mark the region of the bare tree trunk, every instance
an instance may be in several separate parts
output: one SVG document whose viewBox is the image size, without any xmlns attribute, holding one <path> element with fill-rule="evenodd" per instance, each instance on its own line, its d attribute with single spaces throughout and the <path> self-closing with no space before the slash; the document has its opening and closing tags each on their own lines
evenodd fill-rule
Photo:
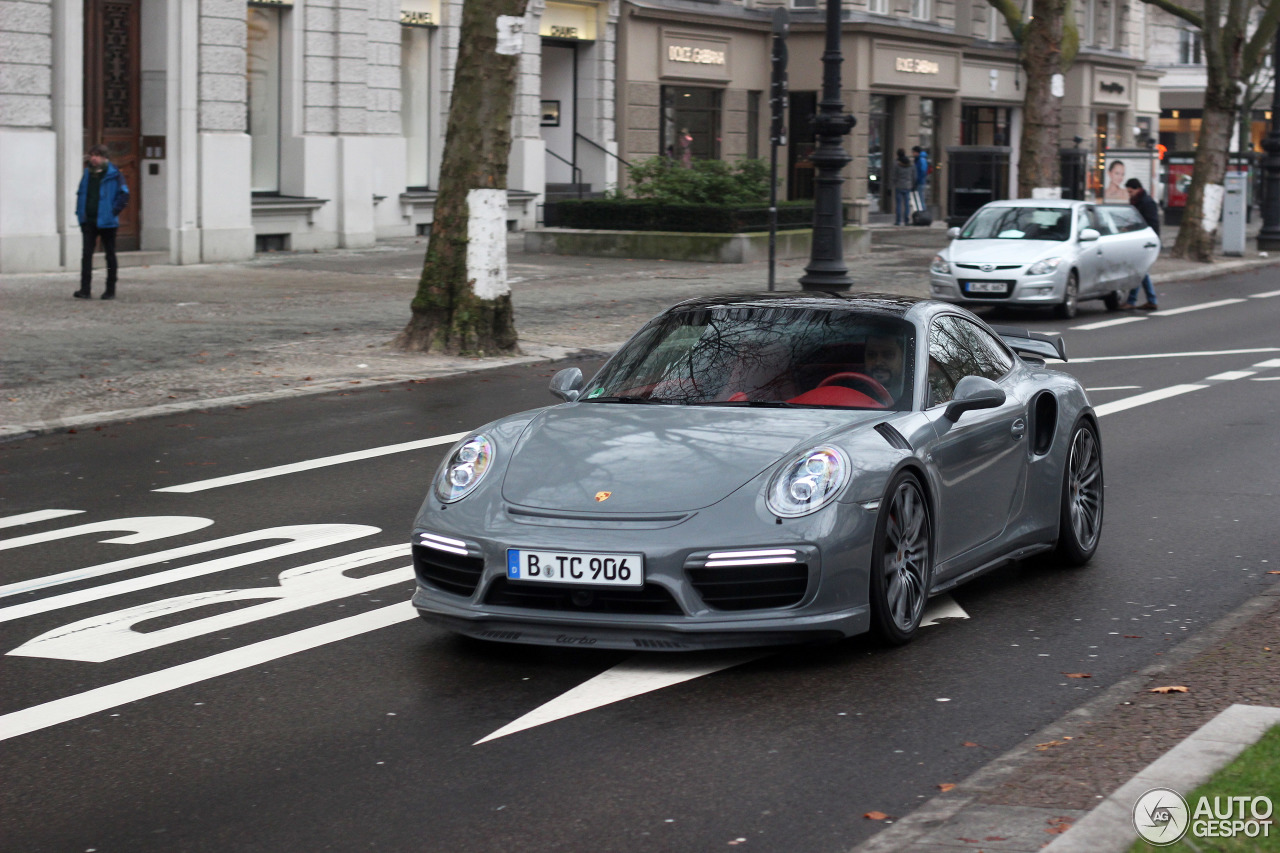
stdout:
<svg viewBox="0 0 1280 853">
<path fill-rule="evenodd" d="M 465 0 L 439 187 L 425 262 L 408 324 L 391 345 L 410 351 L 480 354 L 514 352 L 517 340 L 510 295 L 505 282 L 505 242 L 495 271 L 493 258 L 468 259 L 468 243 L 475 238 L 473 216 L 477 209 L 505 203 L 513 99 L 522 37 L 518 27 L 528 0 Z M 477 279 L 486 283 L 477 294 Z"/>
<path fill-rule="evenodd" d="M 1211 106 L 1210 96 L 1206 94 L 1193 171 L 1193 177 L 1173 253 L 1175 257 L 1207 262 L 1211 261 L 1216 242 L 1218 222 L 1222 209 L 1229 143 L 1235 118 L 1235 109 L 1222 109 L 1221 104 Z"/>
<path fill-rule="evenodd" d="M 1037 189 L 1055 189 L 1061 186 L 1059 145 L 1060 133 L 1060 98 L 1052 96 L 1052 77 L 1061 71 L 1061 47 L 1063 31 L 1063 0 L 1036 0 L 1034 7 L 1035 16 L 1028 22 L 1025 32 L 1021 61 L 1027 77 L 1019 160 L 1017 198 L 1031 198 Z"/>
</svg>

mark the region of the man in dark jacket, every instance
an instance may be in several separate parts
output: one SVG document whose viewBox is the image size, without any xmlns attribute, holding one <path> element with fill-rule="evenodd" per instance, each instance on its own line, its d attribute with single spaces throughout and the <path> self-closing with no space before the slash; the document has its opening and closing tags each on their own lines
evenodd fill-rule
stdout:
<svg viewBox="0 0 1280 853">
<path fill-rule="evenodd" d="M 1135 207 L 1152 230 L 1159 236 L 1160 228 L 1158 204 L 1145 190 L 1141 182 L 1136 178 L 1130 178 L 1124 185 L 1129 195 L 1131 205 Z M 1144 275 L 1141 286 L 1146 296 L 1146 301 L 1139 309 L 1157 311 L 1157 298 L 1149 273 Z M 1131 310 L 1137 307 L 1138 287 L 1134 287 L 1129 293 L 1127 301 L 1120 306 L 1123 310 Z"/>
<path fill-rule="evenodd" d="M 105 300 L 114 299 L 118 275 L 118 263 L 115 246 L 120 214 L 129 202 L 129 191 L 124 177 L 115 165 L 109 162 L 107 146 L 99 144 L 91 148 L 86 158 L 86 165 L 77 193 L 77 216 L 82 233 L 82 256 L 80 289 L 72 294 L 77 298 L 90 299 L 93 256 L 96 243 L 101 240 L 107 264 L 106 288 L 101 298 Z"/>
</svg>

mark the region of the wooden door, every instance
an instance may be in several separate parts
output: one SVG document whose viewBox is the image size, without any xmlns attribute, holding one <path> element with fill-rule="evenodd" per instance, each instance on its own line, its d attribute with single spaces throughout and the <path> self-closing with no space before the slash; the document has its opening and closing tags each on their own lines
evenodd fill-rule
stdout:
<svg viewBox="0 0 1280 853">
<path fill-rule="evenodd" d="M 140 247 L 141 173 L 140 53 L 139 0 L 85 0 L 84 143 L 86 149 L 99 142 L 108 146 L 110 159 L 122 173 L 131 193 L 129 204 L 121 216 L 116 245 L 121 250 L 136 250 Z"/>
</svg>

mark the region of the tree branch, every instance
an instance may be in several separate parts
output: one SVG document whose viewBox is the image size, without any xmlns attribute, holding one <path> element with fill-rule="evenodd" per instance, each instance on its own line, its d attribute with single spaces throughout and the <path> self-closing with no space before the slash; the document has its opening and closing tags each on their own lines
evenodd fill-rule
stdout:
<svg viewBox="0 0 1280 853">
<path fill-rule="evenodd" d="M 1021 7 L 1013 0 L 989 0 L 991 6 L 1001 13 L 1009 27 L 1015 41 L 1022 44 L 1025 27 Z M 1280 2 L 1280 0 L 1273 0 L 1273 2 Z"/>
<path fill-rule="evenodd" d="M 1280 22 L 1280 0 L 1268 0 L 1265 4 L 1261 3 L 1264 12 L 1256 30 L 1246 46 L 1243 59 L 1243 75 L 1248 78 L 1257 71 L 1274 38 L 1277 27 Z"/>
<path fill-rule="evenodd" d="M 1149 5 L 1152 5 L 1177 17 L 1182 19 L 1200 29 L 1204 28 L 1204 19 L 1201 15 L 1170 0 L 1142 0 Z"/>
</svg>

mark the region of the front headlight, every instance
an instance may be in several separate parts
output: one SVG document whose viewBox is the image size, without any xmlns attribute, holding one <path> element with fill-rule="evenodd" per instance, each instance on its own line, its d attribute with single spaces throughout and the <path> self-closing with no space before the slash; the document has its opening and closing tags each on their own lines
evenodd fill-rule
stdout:
<svg viewBox="0 0 1280 853">
<path fill-rule="evenodd" d="M 456 448 L 439 473 L 435 488 L 437 497 L 443 502 L 448 503 L 457 501 L 469 494 L 477 487 L 490 467 L 493 456 L 493 445 L 489 438 L 481 433 L 469 438 Z"/>
<path fill-rule="evenodd" d="M 1026 274 L 1031 275 L 1043 275 L 1051 272 L 1057 268 L 1062 262 L 1064 258 L 1058 257 L 1054 257 L 1041 260 L 1033 264 L 1027 269 Z"/>
<path fill-rule="evenodd" d="M 767 493 L 767 507 L 776 515 L 783 517 L 798 517 L 814 512 L 835 498 L 848 479 L 851 464 L 842 450 L 830 446 L 818 446 L 788 460 L 774 476 Z"/>
<path fill-rule="evenodd" d="M 930 266 L 930 271 L 937 274 L 945 275 L 950 273 L 950 267 L 949 262 L 940 254 L 935 256 Z"/>
</svg>

